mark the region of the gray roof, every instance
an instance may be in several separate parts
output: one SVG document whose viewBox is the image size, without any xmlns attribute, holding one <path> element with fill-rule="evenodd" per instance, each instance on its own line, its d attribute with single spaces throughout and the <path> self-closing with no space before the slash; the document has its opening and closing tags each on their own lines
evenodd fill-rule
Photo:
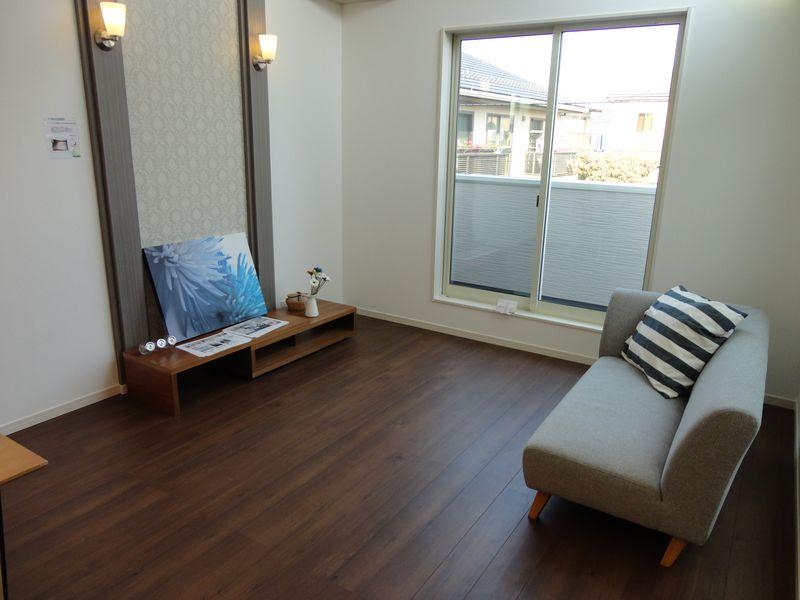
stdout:
<svg viewBox="0 0 800 600">
<path fill-rule="evenodd" d="M 501 97 L 510 101 L 546 106 L 547 100 L 546 87 L 511 73 L 462 51 L 461 60 L 461 70 L 460 93 L 467 96 L 480 97 Z M 583 100 L 575 99 L 563 99 L 558 105 L 566 107 L 572 106 L 579 110 L 591 104 L 610 102 L 667 102 L 669 95 L 668 91 L 657 91 L 645 90 L 608 94 L 607 97 Z"/>
<path fill-rule="evenodd" d="M 542 86 L 506 71 L 498 67 L 466 53 L 461 54 L 461 76 L 460 89 L 462 94 L 468 95 L 472 92 L 479 96 L 493 94 L 507 97 L 511 96 L 536 104 L 546 105 L 547 99 L 547 90 Z"/>
</svg>

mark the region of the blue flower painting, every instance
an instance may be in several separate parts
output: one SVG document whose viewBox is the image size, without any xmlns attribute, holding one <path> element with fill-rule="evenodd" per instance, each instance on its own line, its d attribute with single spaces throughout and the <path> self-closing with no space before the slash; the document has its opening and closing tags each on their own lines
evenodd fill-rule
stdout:
<svg viewBox="0 0 800 600">
<path fill-rule="evenodd" d="M 244 232 L 148 247 L 144 251 L 168 332 L 180 341 L 240 322 L 266 313 L 267 309 Z"/>
</svg>

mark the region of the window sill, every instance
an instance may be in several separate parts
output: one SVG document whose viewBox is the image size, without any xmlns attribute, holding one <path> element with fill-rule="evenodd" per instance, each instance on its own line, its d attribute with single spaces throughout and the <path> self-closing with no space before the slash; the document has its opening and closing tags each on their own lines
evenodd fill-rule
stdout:
<svg viewBox="0 0 800 600">
<path fill-rule="evenodd" d="M 517 310 L 514 314 L 504 316 L 515 317 L 547 323 L 597 333 L 602 333 L 602 325 L 558 317 L 550 315 L 523 310 Z M 439 294 L 434 294 L 433 301 L 482 311 L 496 313 L 495 306 L 487 303 L 480 302 L 455 298 Z"/>
</svg>

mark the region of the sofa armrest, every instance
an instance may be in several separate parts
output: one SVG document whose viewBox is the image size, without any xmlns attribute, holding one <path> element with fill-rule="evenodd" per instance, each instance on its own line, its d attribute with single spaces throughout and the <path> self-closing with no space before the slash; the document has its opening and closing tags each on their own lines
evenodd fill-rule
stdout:
<svg viewBox="0 0 800 600">
<path fill-rule="evenodd" d="M 671 512 L 675 525 L 673 535 L 696 544 L 703 544 L 708 539 L 740 465 L 757 433 L 761 417 L 735 410 L 708 415 L 686 432 L 681 432 L 680 443 L 675 452 L 671 452 L 662 479 L 662 497 Z"/>
<path fill-rule="evenodd" d="M 748 309 L 749 314 L 704 368 L 693 388 L 667 458 L 661 481 L 662 497 L 674 513 L 675 520 L 680 523 L 683 538 L 696 543 L 703 543 L 710 533 L 740 465 L 759 429 L 763 407 L 767 366 L 769 329 L 767 316 L 760 310 Z"/>
<path fill-rule="evenodd" d="M 658 297 L 661 293 L 617 288 L 613 293 L 607 310 L 600 342 L 599 356 L 610 356 L 619 357 L 625 341 L 634 331 L 646 311 Z"/>
</svg>

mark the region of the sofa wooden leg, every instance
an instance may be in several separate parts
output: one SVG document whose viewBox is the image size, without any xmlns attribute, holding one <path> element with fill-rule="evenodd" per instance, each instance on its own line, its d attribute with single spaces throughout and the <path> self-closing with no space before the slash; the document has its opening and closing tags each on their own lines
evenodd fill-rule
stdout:
<svg viewBox="0 0 800 600">
<path fill-rule="evenodd" d="M 543 509 L 552 495 L 541 491 L 537 491 L 528 516 L 529 520 L 533 521 L 537 519 L 540 513 Z"/>
<path fill-rule="evenodd" d="M 661 566 L 667 567 L 671 567 L 686 546 L 687 542 L 678 538 L 672 537 L 660 562 Z"/>
</svg>

